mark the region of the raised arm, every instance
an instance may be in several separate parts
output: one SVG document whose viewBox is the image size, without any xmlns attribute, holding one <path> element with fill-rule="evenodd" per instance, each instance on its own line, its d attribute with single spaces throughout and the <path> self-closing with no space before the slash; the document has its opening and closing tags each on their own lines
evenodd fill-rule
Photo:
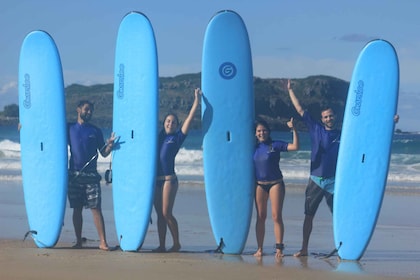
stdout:
<svg viewBox="0 0 420 280">
<path fill-rule="evenodd" d="M 292 130 L 293 136 L 293 142 L 288 144 L 287 149 L 289 151 L 295 151 L 299 149 L 299 138 L 298 133 L 295 127 L 294 126 L 293 118 L 291 118 L 290 121 L 287 122 L 288 127 Z"/>
<path fill-rule="evenodd" d="M 195 98 L 194 96 L 194 101 L 191 108 L 189 113 L 183 124 L 181 129 L 182 133 L 186 135 L 188 133 L 189 129 L 191 123 L 195 113 L 197 109 L 199 104 L 199 100 L 201 99 L 201 90 L 198 88 L 196 88 L 194 92 Z"/>
<path fill-rule="evenodd" d="M 304 111 L 299 101 L 294 93 L 293 89 L 291 87 L 291 82 L 289 78 L 287 85 L 287 87 L 289 94 L 290 98 L 297 112 L 300 116 L 303 116 L 304 112 Z"/>
</svg>

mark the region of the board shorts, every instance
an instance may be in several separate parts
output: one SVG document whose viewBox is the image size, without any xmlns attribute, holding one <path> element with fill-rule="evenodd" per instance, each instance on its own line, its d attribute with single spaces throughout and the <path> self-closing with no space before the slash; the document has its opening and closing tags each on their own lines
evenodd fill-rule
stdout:
<svg viewBox="0 0 420 280">
<path fill-rule="evenodd" d="M 277 180 L 271 181 L 257 181 L 257 186 L 261 187 L 265 192 L 269 193 L 270 189 L 275 185 L 280 184 L 280 187 L 284 188 L 285 186 L 282 178 Z"/>
<path fill-rule="evenodd" d="M 101 189 L 100 184 L 101 176 L 96 172 L 81 172 L 83 173 L 73 172 L 69 171 L 68 197 L 70 205 L 70 208 L 83 208 L 90 209 L 101 208 Z"/>
<path fill-rule="evenodd" d="M 305 192 L 305 215 L 314 216 L 316 213 L 319 205 L 325 196 L 326 202 L 332 214 L 333 210 L 333 194 L 325 190 L 320 187 L 311 179 L 310 178 Z"/>
</svg>

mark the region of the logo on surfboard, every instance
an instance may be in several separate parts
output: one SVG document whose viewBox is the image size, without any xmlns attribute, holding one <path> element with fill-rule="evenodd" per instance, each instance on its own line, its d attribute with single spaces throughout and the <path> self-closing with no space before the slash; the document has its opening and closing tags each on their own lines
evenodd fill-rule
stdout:
<svg viewBox="0 0 420 280">
<path fill-rule="evenodd" d="M 362 80 L 359 80 L 357 88 L 354 92 L 355 92 L 356 96 L 355 102 L 351 110 L 352 114 L 355 116 L 359 116 L 361 108 L 363 95 L 364 83 Z"/>
<path fill-rule="evenodd" d="M 235 77 L 237 72 L 236 66 L 232 63 L 230 62 L 226 62 L 222 64 L 221 64 L 219 68 L 219 73 L 222 78 L 229 80 Z"/>
<path fill-rule="evenodd" d="M 23 102 L 23 104 L 24 108 L 28 109 L 31 108 L 31 87 L 30 76 L 29 74 L 25 74 L 24 77 L 24 83 L 23 85 L 25 94 L 25 98 Z"/>
<path fill-rule="evenodd" d="M 119 71 L 117 77 L 118 75 L 118 89 L 117 94 L 116 92 L 118 98 L 123 99 L 124 97 L 124 75 L 125 65 L 121 63 L 119 66 Z"/>
</svg>

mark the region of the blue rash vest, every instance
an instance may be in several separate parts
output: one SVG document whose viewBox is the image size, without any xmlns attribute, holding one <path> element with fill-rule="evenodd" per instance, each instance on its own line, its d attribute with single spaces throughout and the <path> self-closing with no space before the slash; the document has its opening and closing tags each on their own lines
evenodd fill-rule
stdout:
<svg viewBox="0 0 420 280">
<path fill-rule="evenodd" d="M 336 129 L 332 130 L 326 130 L 324 126 L 320 123 L 312 119 L 312 118 L 306 110 L 303 115 L 303 119 L 309 130 L 311 141 L 311 164 L 310 171 L 311 175 L 319 177 L 327 178 L 331 178 L 335 177 L 335 175 L 341 131 Z"/>
<path fill-rule="evenodd" d="M 279 166 L 280 157 L 280 153 L 287 151 L 288 143 L 283 141 L 272 141 L 268 142 L 263 142 L 257 143 L 253 158 L 256 180 L 259 181 L 272 181 L 284 178 Z"/>
<path fill-rule="evenodd" d="M 185 139 L 186 139 L 187 135 L 183 134 L 181 130 L 179 130 L 172 134 L 167 134 L 163 132 L 159 134 L 159 152 L 158 169 L 157 176 L 164 176 L 176 174 L 175 173 L 174 167 L 175 163 L 175 158 L 181 146 Z"/>
<path fill-rule="evenodd" d="M 96 172 L 97 168 L 97 151 L 101 149 L 105 144 L 102 132 L 100 129 L 93 125 L 88 123 L 80 124 L 77 122 L 68 125 L 68 144 L 69 142 L 71 157 L 70 155 L 69 169 L 72 171 L 80 171 L 87 162 L 94 158 L 89 165 L 84 168 L 83 171 L 88 172 Z"/>
</svg>

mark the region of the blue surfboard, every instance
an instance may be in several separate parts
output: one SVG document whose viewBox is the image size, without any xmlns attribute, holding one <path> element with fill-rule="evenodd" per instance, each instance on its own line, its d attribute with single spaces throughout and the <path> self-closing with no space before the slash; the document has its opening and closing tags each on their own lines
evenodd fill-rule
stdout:
<svg viewBox="0 0 420 280">
<path fill-rule="evenodd" d="M 58 240 L 63 223 L 66 203 L 67 187 L 67 168 L 68 164 L 65 101 L 62 67 L 58 50 L 51 36 L 43 31 L 33 31 L 26 36 L 21 47 L 19 62 L 19 117 L 21 126 L 20 133 L 22 176 L 25 203 L 30 232 L 37 246 L 41 248 L 53 247 Z"/>
<path fill-rule="evenodd" d="M 333 216 L 333 223 L 335 244 L 340 258 L 346 260 L 359 260 L 364 253 L 373 234 L 380 211 L 385 190 L 391 152 L 391 147 L 394 130 L 394 117 L 397 107 L 399 84 L 399 68 L 397 55 L 394 48 L 389 42 L 382 40 L 375 40 L 368 43 L 361 52 L 356 62 L 351 80 L 345 108 L 342 131 L 337 164 Z"/>
<path fill-rule="evenodd" d="M 119 139 L 113 154 L 113 196 L 115 223 L 121 249 L 125 251 L 137 251 L 144 240 L 149 224 L 153 203 L 155 184 L 157 156 L 158 104 L 158 72 L 157 51 L 153 29 L 149 20 L 144 14 L 136 12 L 130 12 L 123 19 L 119 28 L 116 46 L 114 81 L 113 112 L 113 130 Z"/>
<path fill-rule="evenodd" d="M 253 156 L 255 140 L 253 128 L 254 114 L 253 72 L 250 45 L 246 27 L 240 16 L 232 11 L 220 11 L 212 18 L 207 27 L 204 40 L 202 59 L 202 88 L 203 94 L 202 107 L 203 157 L 205 188 L 210 222 L 216 242 L 226 254 L 240 254 L 243 250 L 248 234 L 252 213 L 255 188 L 255 181 L 253 167 Z"/>
</svg>

